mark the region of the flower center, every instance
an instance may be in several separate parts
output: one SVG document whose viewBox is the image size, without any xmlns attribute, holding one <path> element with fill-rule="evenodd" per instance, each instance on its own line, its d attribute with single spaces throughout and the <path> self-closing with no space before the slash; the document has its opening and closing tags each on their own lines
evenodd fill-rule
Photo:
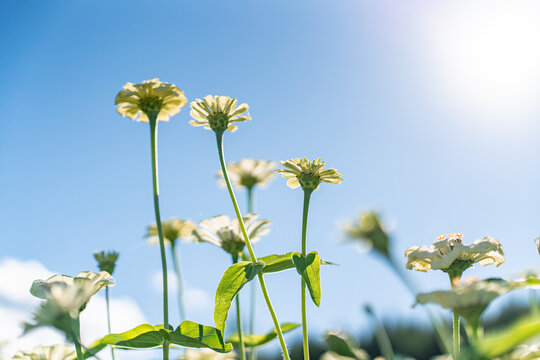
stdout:
<svg viewBox="0 0 540 360">
<path fill-rule="evenodd" d="M 228 227 L 224 227 L 217 231 L 217 234 L 222 241 L 222 245 L 221 246 L 223 249 L 231 254 L 235 255 L 241 252 L 244 248 L 245 244 L 244 240 L 239 237 L 230 226 Z"/>
<path fill-rule="evenodd" d="M 144 97 L 139 100 L 139 106 L 142 111 L 148 115 L 153 114 L 157 116 L 157 115 L 161 109 L 163 102 L 161 98 L 155 96 L 151 96 L 149 97 Z"/>
<path fill-rule="evenodd" d="M 212 130 L 217 131 L 224 131 L 227 129 L 229 121 L 229 117 L 225 114 L 222 112 L 212 113 L 208 118 L 209 124 Z"/>
<path fill-rule="evenodd" d="M 320 178 L 318 175 L 310 174 L 302 174 L 297 176 L 299 182 L 303 189 L 304 190 L 314 190 L 319 186 L 320 182 Z"/>
</svg>

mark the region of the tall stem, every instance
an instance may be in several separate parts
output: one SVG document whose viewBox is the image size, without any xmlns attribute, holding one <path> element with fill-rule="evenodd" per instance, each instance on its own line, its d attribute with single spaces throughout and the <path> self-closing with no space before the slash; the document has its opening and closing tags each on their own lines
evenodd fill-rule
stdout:
<svg viewBox="0 0 540 360">
<path fill-rule="evenodd" d="M 229 194 L 231 198 L 234 208 L 242 233 L 245 240 L 252 263 L 256 263 L 257 261 L 253 248 L 245 227 L 243 220 L 228 174 L 224 158 L 223 147 L 223 132 L 216 132 L 216 138 L 220 163 Z M 283 355 L 285 360 L 290 360 L 290 359 L 282 332 L 275 312 L 267 291 L 264 278 L 260 272 L 257 274 L 263 295 L 274 324 L 275 329 L 282 349 Z"/>
<path fill-rule="evenodd" d="M 106 302 L 107 321 L 108 329 L 108 333 L 111 334 L 111 329 L 110 310 L 110 303 L 109 290 L 109 286 L 105 286 Z M 112 360 L 115 360 L 114 349 L 112 345 L 111 346 L 111 352 Z"/>
<path fill-rule="evenodd" d="M 77 356 L 77 360 L 83 360 L 84 358 L 82 351 L 80 340 L 80 318 L 78 315 L 76 319 L 71 318 L 72 332 L 73 340 L 75 347 Z"/>
<path fill-rule="evenodd" d="M 302 276 L 301 281 L 301 291 L 302 323 L 303 343 L 303 347 L 304 359 L 309 360 L 309 343 L 308 339 L 307 318 L 306 284 L 304 279 Z M 301 244 L 302 248 L 302 256 L 305 257 L 307 252 L 307 227 L 308 213 L 310 198 L 312 191 L 310 190 L 304 190 L 303 214 L 302 219 L 302 240 Z"/>
<path fill-rule="evenodd" d="M 181 273 L 181 268 L 175 244 L 173 241 L 171 244 L 171 252 L 173 264 L 177 280 L 177 297 L 179 310 L 180 322 L 186 319 L 185 314 L 185 310 L 183 300 L 183 285 Z"/>
<path fill-rule="evenodd" d="M 460 351 L 460 318 L 458 313 L 453 309 L 453 341 L 454 355 L 454 359 L 458 358 Z M 459 286 L 460 281 L 461 279 L 461 275 L 457 275 L 449 275 L 451 286 L 453 288 Z"/>
<path fill-rule="evenodd" d="M 158 168 L 157 159 L 157 115 L 148 114 L 150 123 L 151 137 L 152 166 L 153 184 L 154 210 L 155 210 L 156 224 L 160 246 L 160 250 L 162 266 L 163 288 L 163 299 L 164 325 L 165 329 L 169 329 L 168 314 L 168 290 L 167 269 L 165 249 L 164 238 L 160 215 L 159 202 Z M 165 339 L 163 346 L 163 360 L 169 360 L 169 344 Z"/>
<path fill-rule="evenodd" d="M 256 297 L 257 279 L 254 279 L 250 285 L 250 311 L 249 334 L 254 335 L 255 333 L 255 327 L 256 305 Z M 253 187 L 247 187 L 247 213 L 254 213 L 253 192 Z M 250 360 L 257 360 L 257 355 L 256 348 L 251 346 L 250 351 Z"/>
<path fill-rule="evenodd" d="M 238 293 L 236 296 L 236 307 L 237 325 L 239 337 L 240 350 L 239 348 L 240 355 L 240 359 L 242 360 L 246 360 L 246 353 L 245 349 L 244 336 L 242 326 L 241 316 L 240 303 L 240 296 Z M 238 262 L 238 254 L 232 256 L 232 263 L 235 264 Z"/>
</svg>

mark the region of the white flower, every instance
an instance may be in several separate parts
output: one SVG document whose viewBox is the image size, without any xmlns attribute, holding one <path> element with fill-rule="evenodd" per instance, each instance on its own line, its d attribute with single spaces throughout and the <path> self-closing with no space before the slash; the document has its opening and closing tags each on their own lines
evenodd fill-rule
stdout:
<svg viewBox="0 0 540 360">
<path fill-rule="evenodd" d="M 208 242 L 220 247 L 231 254 L 236 255 L 241 252 L 245 245 L 245 242 L 237 218 L 231 219 L 225 215 L 221 215 L 201 221 L 198 228 L 194 232 L 194 236 L 200 241 Z M 247 234 L 252 243 L 257 242 L 260 236 L 267 234 L 270 230 L 267 226 L 271 222 L 268 220 L 257 220 L 257 215 L 253 214 L 246 214 L 243 219 Z"/>
<path fill-rule="evenodd" d="M 191 349 L 186 349 L 183 355 L 181 356 L 180 360 L 229 360 L 236 359 L 236 354 L 232 351 L 228 353 L 218 353 L 212 350 L 208 349 L 197 350 Z"/>
<path fill-rule="evenodd" d="M 464 265 L 464 269 L 471 267 L 475 263 L 479 263 L 483 266 L 496 263 L 497 267 L 505 261 L 501 244 L 496 240 L 488 236 L 477 240 L 468 246 L 462 243 L 463 234 L 459 233 L 453 233 L 448 235 L 442 235 L 437 238 L 435 243 L 429 247 L 425 246 L 417 246 L 409 247 L 404 254 L 407 258 L 406 268 L 426 272 L 431 269 L 447 270 L 454 264 L 458 262 Z"/>
<path fill-rule="evenodd" d="M 162 227 L 165 243 L 174 245 L 179 238 L 186 241 L 191 241 L 195 240 L 193 236 L 193 232 L 196 226 L 192 221 L 188 220 L 183 220 L 176 218 L 172 218 L 162 222 Z M 147 231 L 146 237 L 148 238 L 148 242 L 150 245 L 159 244 L 159 240 L 156 223 L 149 225 Z"/>
<path fill-rule="evenodd" d="M 244 187 L 250 189 L 256 185 L 260 186 L 264 186 L 275 174 L 276 163 L 272 161 L 262 160 L 257 160 L 248 158 L 244 158 L 238 162 L 227 164 L 227 171 L 232 184 L 237 187 Z M 223 173 L 221 170 L 217 173 L 218 177 L 223 178 Z M 225 183 L 223 180 L 223 186 Z"/>
<path fill-rule="evenodd" d="M 97 273 L 89 271 L 85 271 L 79 273 L 75 278 L 64 275 L 55 275 L 46 280 L 35 280 L 32 285 L 30 292 L 35 296 L 42 299 L 47 299 L 55 293 L 57 294 L 62 291 L 66 291 L 70 288 L 75 288 L 88 294 L 88 299 L 96 293 L 102 288 L 106 286 L 112 286 L 114 283 L 114 279 L 108 272 L 104 271 Z"/>
<path fill-rule="evenodd" d="M 237 99 L 226 96 L 218 96 L 206 95 L 203 100 L 199 99 L 190 103 L 191 109 L 190 115 L 195 119 L 188 122 L 193 126 L 202 126 L 206 129 L 210 129 L 218 132 L 222 132 L 227 130 L 232 132 L 236 131 L 237 127 L 234 123 L 250 120 L 251 118 L 247 113 L 249 107 L 245 102 L 237 107 Z"/>
<path fill-rule="evenodd" d="M 72 346 L 63 344 L 51 346 L 38 346 L 34 348 L 30 351 L 18 351 L 12 359 L 15 360 L 71 360 L 76 358 L 76 351 Z"/>
</svg>

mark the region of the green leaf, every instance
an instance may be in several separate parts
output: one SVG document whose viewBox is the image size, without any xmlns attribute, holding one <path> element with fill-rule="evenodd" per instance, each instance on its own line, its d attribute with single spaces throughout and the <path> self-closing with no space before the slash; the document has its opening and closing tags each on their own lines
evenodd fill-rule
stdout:
<svg viewBox="0 0 540 360">
<path fill-rule="evenodd" d="M 279 255 L 275 254 L 259 258 L 258 260 L 264 262 L 265 266 L 262 273 L 273 273 L 295 268 L 295 265 L 292 259 L 293 251 L 285 254 Z M 334 263 L 321 260 L 321 265 L 338 265 Z"/>
<path fill-rule="evenodd" d="M 176 330 L 164 329 L 163 325 L 154 326 L 147 324 L 140 325 L 128 331 L 117 334 L 109 334 L 93 343 L 84 353 L 85 358 L 92 357 L 108 345 L 112 345 L 118 348 L 131 349 L 143 349 L 156 348 L 162 346 L 166 338 L 172 344 L 193 348 L 209 348 L 215 351 L 224 353 L 232 350 L 232 344 L 224 342 L 222 332 L 210 326 L 201 325 L 191 321 L 184 321 Z"/>
<path fill-rule="evenodd" d="M 272 273 L 294 268 L 295 267 L 292 258 L 293 252 L 289 252 L 289 253 L 278 255 L 275 254 L 259 258 L 258 260 L 264 262 L 265 266 L 262 273 Z"/>
<path fill-rule="evenodd" d="M 225 324 L 232 301 L 236 295 L 246 283 L 252 280 L 264 268 L 265 263 L 259 260 L 257 263 L 253 264 L 249 262 L 240 262 L 229 267 L 225 272 L 220 282 L 216 291 L 214 314 L 215 327 L 223 332 L 225 328 Z"/>
<path fill-rule="evenodd" d="M 269 342 L 278 336 L 274 328 L 266 334 L 258 335 L 244 334 L 244 343 L 246 347 L 255 347 L 260 346 Z M 285 323 L 280 326 L 283 333 L 291 331 L 299 327 L 301 325 L 297 323 Z M 235 347 L 239 347 L 239 337 L 238 332 L 230 336 L 227 340 L 229 342 Z"/>
<path fill-rule="evenodd" d="M 223 353 L 230 352 L 234 347 L 229 343 L 225 343 L 223 337 L 222 332 L 214 327 L 202 325 L 191 321 L 185 321 L 174 331 L 169 331 L 169 341 L 173 344 L 181 345 L 181 346 L 193 348 L 209 348 L 217 352 Z"/>
<path fill-rule="evenodd" d="M 540 333 L 540 317 L 527 317 L 502 331 L 492 335 L 488 335 L 482 338 L 471 348 L 464 352 L 463 359 L 490 359 L 504 355 L 513 349 L 518 345 L 532 338 Z"/>
<path fill-rule="evenodd" d="M 369 355 L 363 350 L 359 346 L 348 334 L 339 332 L 327 332 L 325 335 L 325 340 L 331 352 L 336 354 L 342 357 L 346 357 L 359 360 L 365 360 L 370 359 Z"/>
<path fill-rule="evenodd" d="M 293 253 L 292 258 L 293 261 L 298 273 L 300 274 L 305 281 L 310 293 L 312 299 L 314 303 L 318 306 L 320 306 L 321 293 L 320 276 L 320 270 L 321 260 L 317 252 L 315 251 L 309 253 L 305 256 L 299 253 Z"/>
</svg>

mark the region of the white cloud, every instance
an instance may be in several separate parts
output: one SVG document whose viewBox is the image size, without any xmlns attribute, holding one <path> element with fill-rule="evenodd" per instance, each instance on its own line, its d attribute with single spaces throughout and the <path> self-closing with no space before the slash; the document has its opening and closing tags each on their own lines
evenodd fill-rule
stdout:
<svg viewBox="0 0 540 360">
<path fill-rule="evenodd" d="M 0 358 L 3 354 L 11 356 L 18 350 L 29 350 L 38 345 L 51 345 L 64 342 L 63 335 L 51 328 L 40 328 L 22 336 L 22 330 L 21 323 L 31 321 L 32 312 L 36 309 L 40 301 L 32 296 L 28 291 L 34 279 L 45 279 L 54 274 L 40 263 L 34 260 L 24 261 L 12 258 L 5 258 L 0 260 L 0 280 L 2 284 L 0 288 L 0 318 L 2 322 L 0 329 L 0 342 L 8 342 L 5 346 L 0 349 Z M 101 294 L 93 297 L 81 315 L 81 336 L 83 344 L 90 344 L 107 333 L 106 306 L 105 298 Z M 134 300 L 128 297 L 111 298 L 111 323 L 113 332 L 120 332 L 128 330 L 139 324 L 147 322 L 144 315 Z M 146 359 L 159 358 L 159 354 L 155 351 L 118 351 L 117 359 Z M 105 360 L 110 359 L 110 351 L 104 350 L 99 355 L 100 359 Z M 110 289 L 114 296 L 114 288 Z"/>
</svg>

